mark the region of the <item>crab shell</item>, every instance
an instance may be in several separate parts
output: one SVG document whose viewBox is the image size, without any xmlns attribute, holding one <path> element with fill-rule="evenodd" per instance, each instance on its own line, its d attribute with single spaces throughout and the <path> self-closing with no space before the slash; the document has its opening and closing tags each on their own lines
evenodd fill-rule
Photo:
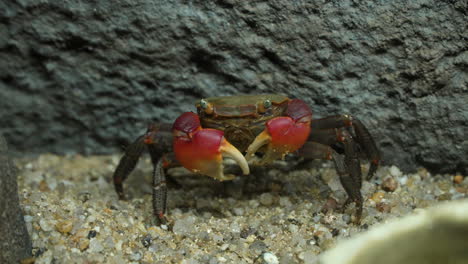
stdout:
<svg viewBox="0 0 468 264">
<path fill-rule="evenodd" d="M 290 99 L 286 96 L 274 94 L 263 94 L 259 95 L 244 95 L 220 97 L 215 97 L 203 99 L 207 104 L 204 108 L 199 101 L 196 105 L 202 128 L 211 128 L 223 131 L 225 138 L 241 152 L 245 152 L 249 146 L 254 140 L 265 128 L 265 123 L 276 117 L 284 116 Z"/>
</svg>

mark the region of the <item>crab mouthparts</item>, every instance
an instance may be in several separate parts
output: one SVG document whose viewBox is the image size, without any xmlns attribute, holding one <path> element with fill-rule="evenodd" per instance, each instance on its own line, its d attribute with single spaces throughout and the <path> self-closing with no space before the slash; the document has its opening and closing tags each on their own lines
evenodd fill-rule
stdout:
<svg viewBox="0 0 468 264">
<path fill-rule="evenodd" d="M 222 181 L 225 180 L 230 180 L 235 177 L 232 175 L 224 175 L 223 157 L 231 158 L 239 165 L 243 172 L 243 174 L 249 174 L 250 172 L 247 161 L 240 151 L 227 141 L 224 137 L 224 133 L 221 131 L 213 129 L 201 129 L 191 134 L 191 137 L 183 136 L 175 137 L 173 145 L 176 158 L 184 167 L 193 172 L 203 174 Z"/>
</svg>

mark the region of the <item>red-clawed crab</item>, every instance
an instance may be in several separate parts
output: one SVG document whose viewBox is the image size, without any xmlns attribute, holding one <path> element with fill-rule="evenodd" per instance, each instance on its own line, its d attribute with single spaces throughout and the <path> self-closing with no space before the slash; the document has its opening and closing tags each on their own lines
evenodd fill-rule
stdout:
<svg viewBox="0 0 468 264">
<path fill-rule="evenodd" d="M 223 171 L 223 157 L 229 157 L 235 160 L 245 174 L 249 174 L 249 161 L 257 165 L 270 163 L 274 160 L 283 158 L 286 154 L 295 152 L 307 159 L 324 159 L 333 160 L 343 186 L 349 197 L 344 206 L 351 202 L 356 204 L 356 218 L 358 222 L 362 214 L 361 175 L 360 157 L 364 157 L 371 162 L 367 178 L 371 177 L 377 168 L 380 160 L 380 154 L 369 132 L 359 120 L 348 115 L 340 115 L 312 120 L 312 112 L 306 103 L 298 99 L 290 99 L 282 95 L 266 94 L 218 97 L 203 99 L 196 105 L 198 114 L 187 112 L 179 116 L 172 125 L 166 124 L 150 125 L 146 133 L 128 146 L 113 175 L 115 188 L 121 200 L 124 196 L 122 183 L 133 169 L 144 149 L 148 149 L 154 166 L 153 177 L 153 208 L 157 219 L 164 223 L 165 219 L 167 190 L 165 169 L 168 164 L 179 164 L 195 173 L 206 175 L 222 181 L 233 179 L 234 175 L 225 175 Z M 171 160 L 171 153 L 175 153 L 175 160 Z"/>
</svg>

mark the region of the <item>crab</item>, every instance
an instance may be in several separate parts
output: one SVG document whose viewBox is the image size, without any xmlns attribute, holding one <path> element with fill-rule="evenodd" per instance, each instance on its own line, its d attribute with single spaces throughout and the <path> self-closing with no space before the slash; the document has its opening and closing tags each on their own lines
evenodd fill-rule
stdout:
<svg viewBox="0 0 468 264">
<path fill-rule="evenodd" d="M 231 158 L 236 162 L 245 175 L 250 173 L 250 166 L 268 164 L 291 153 L 301 156 L 306 160 L 317 159 L 333 160 L 334 164 L 341 183 L 348 196 L 343 208 L 354 201 L 356 207 L 355 218 L 358 223 L 362 215 L 363 199 L 360 192 L 362 182 L 360 157 L 371 162 L 366 179 L 370 179 L 378 167 L 380 160 L 380 153 L 370 133 L 361 121 L 349 115 L 338 115 L 312 120 L 312 112 L 307 104 L 299 99 L 291 99 L 283 95 L 269 94 L 216 97 L 201 99 L 196 105 L 197 113 L 185 112 L 178 117 L 173 124 L 151 124 L 145 133 L 127 147 L 113 175 L 115 189 L 120 199 L 125 199 L 123 183 L 135 167 L 145 148 L 149 151 L 153 167 L 153 209 L 157 221 L 162 224 L 166 223 L 167 181 L 174 180 L 166 173 L 169 167 L 182 166 L 194 173 L 208 176 L 221 181 L 231 180 L 236 176 L 224 173 L 223 158 Z"/>
</svg>

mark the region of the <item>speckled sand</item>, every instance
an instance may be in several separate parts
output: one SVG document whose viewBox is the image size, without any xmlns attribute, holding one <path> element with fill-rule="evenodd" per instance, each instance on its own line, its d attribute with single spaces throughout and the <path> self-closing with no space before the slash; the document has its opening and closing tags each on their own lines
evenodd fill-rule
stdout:
<svg viewBox="0 0 468 264">
<path fill-rule="evenodd" d="M 413 174 L 404 174 L 395 166 L 380 168 L 371 182 L 364 182 L 362 190 L 365 200 L 362 223 L 358 226 L 352 223 L 354 206 L 347 207 L 344 214 L 336 208 L 347 199 L 331 163 L 312 162 L 305 168 L 288 168 L 288 163 L 279 161 L 278 166 L 284 169 L 272 168 L 257 171 L 230 184 L 224 185 L 206 177 L 193 175 L 182 169 L 177 168 L 170 171 L 182 187 L 169 189 L 169 226 L 161 228 L 154 225 L 151 206 L 151 164 L 145 157 L 125 184 L 129 201 L 119 201 L 113 189 L 112 174 L 120 155 L 83 157 L 78 155 L 68 156 L 43 155 L 37 158 L 16 161 L 19 168 L 19 192 L 27 226 L 32 238 L 37 263 L 258 263 L 317 263 L 319 255 L 341 240 L 363 231 L 375 224 L 389 219 L 406 215 L 444 200 L 464 199 L 468 190 L 468 180 L 461 175 L 432 175 L 422 168 Z"/>
</svg>

